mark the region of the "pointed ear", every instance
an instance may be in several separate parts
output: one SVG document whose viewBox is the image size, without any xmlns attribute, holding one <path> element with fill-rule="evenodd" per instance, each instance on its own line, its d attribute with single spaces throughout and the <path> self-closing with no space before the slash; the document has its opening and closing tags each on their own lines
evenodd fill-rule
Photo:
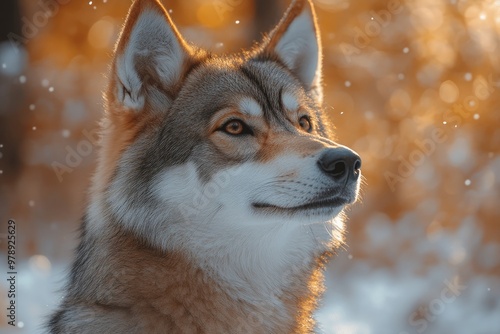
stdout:
<svg viewBox="0 0 500 334">
<path fill-rule="evenodd" d="M 107 98 L 113 104 L 114 108 L 138 111 L 143 109 L 147 105 L 154 110 L 166 110 L 171 104 L 190 62 L 190 49 L 173 24 L 167 12 L 158 0 L 136 0 L 131 7 L 115 50 L 115 56 L 112 67 L 111 80 Z"/>
<path fill-rule="evenodd" d="M 322 74 L 321 67 L 322 51 L 318 27 L 316 21 L 316 16 L 312 4 L 310 0 L 294 0 L 279 23 L 270 34 L 269 39 L 265 42 L 264 51 L 276 54 L 283 62 L 298 78 L 304 85 L 306 89 L 314 93 L 321 102 L 322 98 L 321 76 Z"/>
</svg>

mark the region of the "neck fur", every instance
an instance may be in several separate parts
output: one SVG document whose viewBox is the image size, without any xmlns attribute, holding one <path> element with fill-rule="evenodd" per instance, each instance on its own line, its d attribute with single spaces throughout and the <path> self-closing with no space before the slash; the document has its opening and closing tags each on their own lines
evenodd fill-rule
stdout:
<svg viewBox="0 0 500 334">
<path fill-rule="evenodd" d="M 83 274 L 97 292 L 101 291 L 105 298 L 95 302 L 133 308 L 139 305 L 146 305 L 154 310 L 147 318 L 152 318 L 156 314 L 157 318 L 150 321 L 163 322 L 165 315 L 170 315 L 167 326 L 185 326 L 191 317 L 210 324 L 214 332 L 220 332 L 227 328 L 241 328 L 240 332 L 309 333 L 315 328 L 312 316 L 319 298 L 323 291 L 322 266 L 332 245 L 318 239 L 319 226 L 315 226 L 294 232 L 280 242 L 273 238 L 275 233 L 283 236 L 282 227 L 278 226 L 262 235 L 259 243 L 255 245 L 256 235 L 249 235 L 242 240 L 227 232 L 219 238 L 219 242 L 204 240 L 198 242 L 196 252 L 192 247 L 190 252 L 170 251 L 160 251 L 118 224 L 114 224 L 108 233 L 97 236 L 94 232 L 83 236 L 82 244 L 93 244 L 92 249 L 84 249 L 85 254 L 90 252 L 94 263 L 100 263 L 99 269 L 92 268 L 92 272 L 99 270 L 97 277 L 114 277 L 105 284 Z M 185 310 L 179 316 L 180 308 Z"/>
</svg>

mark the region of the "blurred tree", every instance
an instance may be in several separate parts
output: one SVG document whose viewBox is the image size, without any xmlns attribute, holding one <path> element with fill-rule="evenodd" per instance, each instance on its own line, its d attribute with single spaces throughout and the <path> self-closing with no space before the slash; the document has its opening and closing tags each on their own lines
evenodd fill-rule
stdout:
<svg viewBox="0 0 500 334">
<path fill-rule="evenodd" d="M 20 149 L 24 135 L 20 129 L 22 129 L 22 113 L 19 112 L 23 99 L 23 92 L 21 86 L 15 83 L 15 79 L 0 70 L 0 146 L 0 155 L 1 159 L 0 170 L 2 170 L 3 179 L 9 182 L 13 182 L 19 172 L 21 165 Z M 0 3 L 0 61 L 3 67 L 8 65 L 3 60 L 7 55 L 12 46 L 8 38 L 9 34 L 13 33 L 17 35 L 21 35 L 21 18 L 18 0 L 2 0 Z M 6 184 L 2 181 L 2 187 Z"/>
<path fill-rule="evenodd" d="M 13 32 L 19 35 L 21 31 L 20 9 L 18 0 L 3 0 L 0 4 L 0 36 L 2 41 L 6 40 L 9 33 Z"/>
</svg>

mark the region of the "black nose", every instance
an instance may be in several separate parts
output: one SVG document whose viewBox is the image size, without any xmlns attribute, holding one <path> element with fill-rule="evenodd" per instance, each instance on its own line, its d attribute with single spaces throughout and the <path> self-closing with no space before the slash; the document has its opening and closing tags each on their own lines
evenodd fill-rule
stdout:
<svg viewBox="0 0 500 334">
<path fill-rule="evenodd" d="M 361 158 L 353 151 L 344 147 L 337 148 L 333 148 L 325 150 L 320 157 L 318 163 L 322 171 L 339 181 L 348 178 L 351 180 L 357 180 L 361 166 Z"/>
</svg>

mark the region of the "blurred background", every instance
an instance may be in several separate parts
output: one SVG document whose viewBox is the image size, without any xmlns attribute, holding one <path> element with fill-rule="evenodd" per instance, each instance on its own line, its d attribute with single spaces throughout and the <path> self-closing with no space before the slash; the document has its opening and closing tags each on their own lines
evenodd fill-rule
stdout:
<svg viewBox="0 0 500 334">
<path fill-rule="evenodd" d="M 355 149 L 363 157 L 363 172 L 366 178 L 362 202 L 350 209 L 346 246 L 332 259 L 327 271 L 327 293 L 317 316 L 325 333 L 358 334 L 410 334 L 415 333 L 500 334 L 500 0 L 314 0 L 321 30 L 324 53 L 325 109 L 335 125 L 339 142 Z M 102 94 L 114 44 L 130 4 L 131 0 L 1 0 L 0 7 L 0 262 L 2 269 L 0 310 L 7 309 L 7 222 L 10 217 L 17 222 L 17 328 L 8 325 L 5 311 L 0 312 L 0 333 L 39 333 L 41 323 L 60 300 L 62 283 L 77 242 L 77 230 L 85 203 L 89 178 L 95 166 L 97 148 L 91 139 L 102 113 Z M 187 40 L 218 53 L 235 52 L 250 46 L 277 23 L 289 1 L 241 0 L 162 0 Z"/>
</svg>

